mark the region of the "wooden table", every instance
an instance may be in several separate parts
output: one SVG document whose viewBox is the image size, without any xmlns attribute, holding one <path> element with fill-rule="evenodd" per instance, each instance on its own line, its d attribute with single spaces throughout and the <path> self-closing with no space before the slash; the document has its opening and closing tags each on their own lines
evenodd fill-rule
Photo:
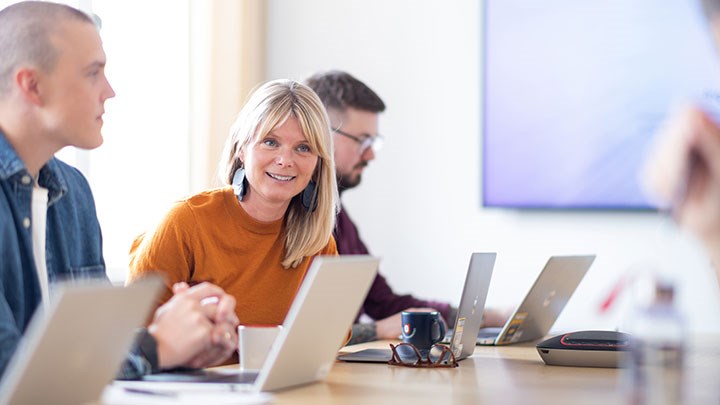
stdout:
<svg viewBox="0 0 720 405">
<path fill-rule="evenodd" d="M 459 367 L 454 369 L 418 369 L 380 364 L 336 363 L 324 383 L 318 383 L 274 393 L 274 404 L 403 404 L 407 403 L 422 404 L 599 404 L 606 405 L 626 403 L 622 388 L 625 369 L 613 369 L 546 366 L 537 353 L 534 343 L 497 347 L 477 347 L 473 356 L 461 361 Z M 720 337 L 714 336 L 695 340 L 690 344 L 687 358 L 686 387 L 686 404 L 720 404 Z M 387 348 L 389 340 L 345 347 L 342 351 L 354 351 L 366 348 Z"/>
</svg>

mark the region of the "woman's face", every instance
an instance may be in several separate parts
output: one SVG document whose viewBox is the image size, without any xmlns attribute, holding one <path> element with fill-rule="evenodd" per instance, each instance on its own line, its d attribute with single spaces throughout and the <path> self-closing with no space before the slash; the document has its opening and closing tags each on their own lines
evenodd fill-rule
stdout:
<svg viewBox="0 0 720 405">
<path fill-rule="evenodd" d="M 247 179 L 250 187 L 243 201 L 243 206 L 250 205 L 252 209 L 249 213 L 260 211 L 266 214 L 276 213 L 280 218 L 285 212 L 292 198 L 300 193 L 308 184 L 314 172 L 318 159 L 316 152 L 312 150 L 303 133 L 296 119 L 292 114 L 283 124 L 275 128 L 264 137 L 247 146 L 239 155 L 244 164 Z"/>
</svg>

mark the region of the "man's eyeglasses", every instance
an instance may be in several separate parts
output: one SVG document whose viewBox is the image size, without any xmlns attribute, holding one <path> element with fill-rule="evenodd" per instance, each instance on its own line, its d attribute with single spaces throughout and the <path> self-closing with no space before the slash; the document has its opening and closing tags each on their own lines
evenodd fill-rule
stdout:
<svg viewBox="0 0 720 405">
<path fill-rule="evenodd" d="M 397 365 L 409 367 L 440 368 L 450 368 L 459 367 L 456 359 L 449 346 L 437 344 L 432 346 L 428 352 L 424 354 L 413 345 L 409 343 L 400 343 L 396 345 L 390 344 L 392 353 L 392 357 L 389 362 L 390 365 Z"/>
<path fill-rule="evenodd" d="M 367 149 L 372 147 L 373 151 L 376 152 L 380 150 L 382 146 L 383 142 L 383 137 L 379 134 L 372 136 L 366 134 L 361 136 L 356 136 L 343 131 L 338 128 L 332 130 L 333 131 L 350 139 L 356 142 L 360 145 L 360 153 L 364 153 Z"/>
</svg>

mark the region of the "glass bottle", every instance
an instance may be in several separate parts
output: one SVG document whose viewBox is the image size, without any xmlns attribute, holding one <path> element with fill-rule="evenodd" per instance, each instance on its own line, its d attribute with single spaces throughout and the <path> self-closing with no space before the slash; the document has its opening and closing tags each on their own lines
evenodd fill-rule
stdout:
<svg viewBox="0 0 720 405">
<path fill-rule="evenodd" d="M 685 343 L 686 336 L 684 319 L 675 307 L 674 300 L 675 291 L 672 283 L 656 279 L 654 297 L 651 304 L 637 312 L 628 328 L 632 338 L 630 358 L 627 373 L 629 403 L 633 405 L 644 405 L 681 404 L 683 396 Z"/>
</svg>

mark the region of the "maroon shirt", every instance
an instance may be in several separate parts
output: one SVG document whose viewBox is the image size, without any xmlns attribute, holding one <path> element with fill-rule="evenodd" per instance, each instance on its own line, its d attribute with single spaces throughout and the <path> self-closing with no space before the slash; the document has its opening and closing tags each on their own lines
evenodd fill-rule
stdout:
<svg viewBox="0 0 720 405">
<path fill-rule="evenodd" d="M 449 304 L 433 301 L 421 300 L 409 295 L 398 295 L 394 293 L 382 275 L 378 273 L 361 308 L 358 319 L 363 312 L 375 320 L 383 319 L 411 307 L 430 307 L 439 310 L 443 317 L 450 322 L 451 308 Z M 338 213 L 334 235 L 339 255 L 346 255 L 369 254 L 368 250 L 360 238 L 357 228 L 342 206 L 339 215 Z"/>
</svg>

